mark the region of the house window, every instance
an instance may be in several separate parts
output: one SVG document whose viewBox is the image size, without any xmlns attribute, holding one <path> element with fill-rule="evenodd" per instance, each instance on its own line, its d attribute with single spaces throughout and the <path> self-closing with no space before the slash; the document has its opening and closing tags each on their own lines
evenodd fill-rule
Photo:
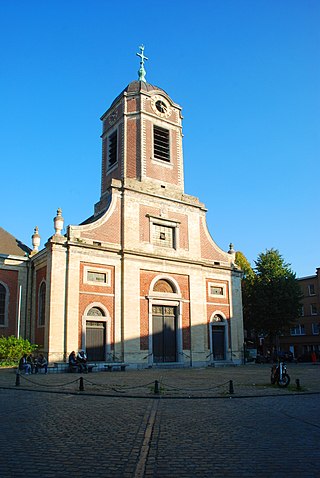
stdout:
<svg viewBox="0 0 320 478">
<path fill-rule="evenodd" d="M 43 281 L 40 286 L 39 293 L 39 308 L 38 325 L 40 326 L 44 326 L 45 324 L 45 315 L 46 295 L 46 285 Z"/>
<path fill-rule="evenodd" d="M 117 131 L 115 131 L 109 136 L 108 141 L 108 168 L 110 168 L 117 163 Z"/>
<path fill-rule="evenodd" d="M 319 322 L 317 325 L 316 323 L 312 323 L 312 334 L 315 335 L 319 335 L 320 327 Z"/>
<path fill-rule="evenodd" d="M 309 284 L 308 286 L 308 290 L 309 296 L 315 295 L 315 288 L 314 284 Z"/>
<path fill-rule="evenodd" d="M 6 322 L 6 289 L 1 283 L 0 285 L 0 326 L 5 326 Z"/>
<path fill-rule="evenodd" d="M 304 307 L 302 304 L 300 307 L 300 312 L 299 314 L 302 318 L 304 315 Z"/>
<path fill-rule="evenodd" d="M 158 224 L 154 224 L 153 235 L 153 243 L 160 246 L 164 247 L 173 248 L 174 246 L 174 228 L 172 227 L 162 225 Z"/>
<path fill-rule="evenodd" d="M 311 304 L 310 307 L 311 315 L 317 315 L 317 305 L 315 304 Z"/>
<path fill-rule="evenodd" d="M 290 335 L 305 335 L 305 328 L 303 324 L 298 324 L 297 326 L 290 328 Z"/>
<path fill-rule="evenodd" d="M 154 125 L 154 158 L 167 162 L 170 162 L 170 141 L 169 130 Z"/>
<path fill-rule="evenodd" d="M 226 297 L 226 286 L 225 284 L 217 283 L 210 282 L 208 285 L 208 293 L 210 297 L 218 297 L 222 298 Z"/>
<path fill-rule="evenodd" d="M 97 268 L 85 267 L 84 272 L 84 282 L 91 285 L 110 286 L 110 270 L 103 269 Z"/>
</svg>

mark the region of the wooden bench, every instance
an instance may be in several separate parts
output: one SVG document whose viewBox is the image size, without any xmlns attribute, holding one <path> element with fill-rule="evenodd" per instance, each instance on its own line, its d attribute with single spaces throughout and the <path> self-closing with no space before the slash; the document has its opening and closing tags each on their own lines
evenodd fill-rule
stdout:
<svg viewBox="0 0 320 478">
<path fill-rule="evenodd" d="M 107 363 L 103 365 L 104 369 L 107 371 L 111 372 L 118 369 L 121 371 L 125 371 L 127 366 L 129 366 L 129 364 L 123 363 L 113 362 L 111 363 Z"/>
</svg>

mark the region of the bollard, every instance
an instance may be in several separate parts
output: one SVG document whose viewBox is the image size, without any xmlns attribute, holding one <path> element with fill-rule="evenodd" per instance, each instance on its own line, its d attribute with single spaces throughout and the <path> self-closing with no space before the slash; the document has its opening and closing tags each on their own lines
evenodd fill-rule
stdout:
<svg viewBox="0 0 320 478">
<path fill-rule="evenodd" d="M 158 380 L 155 380 L 154 390 L 154 394 L 159 394 L 160 390 L 159 389 L 159 384 Z"/>
<path fill-rule="evenodd" d="M 83 377 L 80 377 L 79 382 L 79 389 L 80 391 L 84 391 L 84 388 Z"/>
<path fill-rule="evenodd" d="M 234 394 L 234 391 L 233 382 L 231 379 L 229 382 L 229 392 L 230 394 Z"/>
<path fill-rule="evenodd" d="M 16 374 L 16 379 L 15 386 L 20 386 L 20 374 L 18 371 Z"/>
<path fill-rule="evenodd" d="M 296 379 L 296 386 L 297 390 L 301 390 L 300 381 L 299 379 Z"/>
</svg>

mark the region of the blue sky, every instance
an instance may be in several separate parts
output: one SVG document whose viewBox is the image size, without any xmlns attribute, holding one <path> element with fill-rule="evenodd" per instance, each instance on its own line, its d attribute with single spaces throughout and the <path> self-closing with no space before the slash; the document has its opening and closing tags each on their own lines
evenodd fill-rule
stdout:
<svg viewBox="0 0 320 478">
<path fill-rule="evenodd" d="M 58 207 L 62 208 L 66 224 L 78 224 L 91 215 L 100 195 L 101 143 L 100 117 L 126 85 L 137 78 L 139 60 L 135 55 L 141 42 L 145 45 L 147 81 L 164 89 L 183 109 L 185 180 L 185 193 L 200 197 L 208 209 L 207 221 L 212 237 L 222 249 L 227 250 L 230 242 L 253 263 L 258 254 L 272 247 L 277 248 L 299 277 L 313 274 L 320 265 L 319 246 L 320 226 L 319 213 L 320 141 L 319 122 L 320 100 L 320 2 L 316 0 L 164 0 L 160 3 L 142 0 L 138 2 L 99 0 L 0 0 L 0 93 L 1 123 L 0 134 L 2 227 L 30 246 L 33 229 L 37 224 L 43 243 L 53 234 L 53 218 Z"/>
</svg>

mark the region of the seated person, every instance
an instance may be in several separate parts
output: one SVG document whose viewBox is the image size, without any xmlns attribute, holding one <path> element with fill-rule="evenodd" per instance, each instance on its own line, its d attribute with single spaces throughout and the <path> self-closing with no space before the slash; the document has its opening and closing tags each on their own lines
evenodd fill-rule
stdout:
<svg viewBox="0 0 320 478">
<path fill-rule="evenodd" d="M 78 369 L 78 363 L 76 357 L 75 351 L 72 351 L 69 356 L 69 371 L 72 372 L 76 372 Z"/>
<path fill-rule="evenodd" d="M 87 357 L 84 351 L 85 350 L 80 350 L 77 355 L 77 362 L 79 367 L 79 371 L 80 373 L 84 372 L 87 373 L 88 371 L 87 361 Z"/>
<path fill-rule="evenodd" d="M 33 374 L 35 370 L 35 361 L 33 356 L 31 352 L 30 354 L 26 356 L 28 357 L 26 359 L 28 364 L 29 364 L 31 369 L 31 373 Z"/>
<path fill-rule="evenodd" d="M 39 369 L 43 369 L 45 370 L 45 374 L 47 374 L 48 364 L 46 359 L 43 354 L 39 354 L 35 362 L 35 373 L 38 373 Z"/>
<path fill-rule="evenodd" d="M 19 371 L 25 371 L 25 375 L 31 374 L 31 366 L 27 361 L 27 354 L 24 354 L 21 358 L 19 362 Z"/>
</svg>

